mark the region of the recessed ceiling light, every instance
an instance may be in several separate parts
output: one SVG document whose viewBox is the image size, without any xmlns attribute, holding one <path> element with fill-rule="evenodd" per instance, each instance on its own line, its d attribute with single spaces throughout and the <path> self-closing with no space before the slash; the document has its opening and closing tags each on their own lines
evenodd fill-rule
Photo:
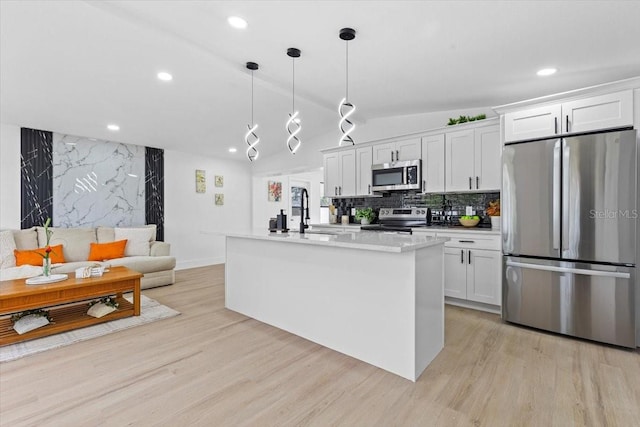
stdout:
<svg viewBox="0 0 640 427">
<path fill-rule="evenodd" d="M 236 16 L 232 16 L 228 18 L 228 22 L 233 28 L 240 29 L 244 29 L 248 26 L 247 21 L 240 17 Z"/>
<path fill-rule="evenodd" d="M 164 81 L 171 81 L 173 78 L 171 74 L 167 72 L 159 72 L 157 75 L 158 79 Z"/>
<path fill-rule="evenodd" d="M 549 76 L 554 74 L 558 71 L 557 70 L 556 68 L 546 68 L 539 70 L 537 73 L 538 76 Z"/>
<path fill-rule="evenodd" d="M 227 150 L 231 153 L 236 153 L 237 151 L 238 150 L 234 147 L 232 147 Z"/>
<path fill-rule="evenodd" d="M 120 130 L 120 127 L 116 124 L 109 124 L 107 127 L 108 129 L 112 131 L 116 131 Z"/>
</svg>

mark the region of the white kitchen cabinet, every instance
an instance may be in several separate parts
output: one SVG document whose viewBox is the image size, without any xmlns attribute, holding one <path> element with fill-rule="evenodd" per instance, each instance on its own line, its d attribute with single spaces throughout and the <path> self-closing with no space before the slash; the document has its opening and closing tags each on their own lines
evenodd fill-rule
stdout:
<svg viewBox="0 0 640 427">
<path fill-rule="evenodd" d="M 464 301 L 470 301 L 497 306 L 501 306 L 502 274 L 500 243 L 500 235 L 456 234 L 438 233 L 438 237 L 449 237 L 450 241 L 445 244 L 445 296 Z"/>
<path fill-rule="evenodd" d="M 563 103 L 562 106 L 562 133 L 575 133 L 629 126 L 633 126 L 633 92 L 629 90 Z"/>
<path fill-rule="evenodd" d="M 463 131 L 449 132 L 446 135 L 446 180 L 445 187 L 446 191 L 468 191 L 473 189 L 474 162 L 474 129 L 461 130 Z"/>
<path fill-rule="evenodd" d="M 371 187 L 372 181 L 371 165 L 373 164 L 372 147 L 368 147 L 356 148 L 356 195 L 371 195 L 372 193 Z"/>
<path fill-rule="evenodd" d="M 438 134 L 422 137 L 422 158 L 423 192 L 428 193 L 445 191 L 445 134 Z"/>
<path fill-rule="evenodd" d="M 421 138 L 414 138 L 410 139 L 407 139 L 378 144 L 373 145 L 373 164 L 379 164 L 405 160 L 415 160 L 421 158 Z"/>
<path fill-rule="evenodd" d="M 324 163 L 325 195 L 329 197 L 336 196 L 352 196 L 356 195 L 356 149 L 350 149 L 341 151 L 330 153 L 324 155 Z"/>
<path fill-rule="evenodd" d="M 496 125 L 445 133 L 445 157 L 446 161 L 445 176 L 445 188 L 446 192 L 459 191 L 473 191 L 500 190 L 501 184 L 501 156 L 500 137 L 498 124 Z"/>
<path fill-rule="evenodd" d="M 505 114 L 504 119 L 505 142 L 544 138 L 563 134 L 593 131 L 624 127 L 633 125 L 633 94 L 631 90 L 618 92 L 523 110 Z"/>
</svg>

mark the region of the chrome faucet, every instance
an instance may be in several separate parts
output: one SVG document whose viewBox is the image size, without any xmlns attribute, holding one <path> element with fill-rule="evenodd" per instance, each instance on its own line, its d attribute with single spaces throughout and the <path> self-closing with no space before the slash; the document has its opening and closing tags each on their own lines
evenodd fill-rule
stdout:
<svg viewBox="0 0 640 427">
<path fill-rule="evenodd" d="M 300 223 L 299 230 L 300 234 L 304 234 L 305 232 L 304 230 L 310 226 L 306 222 L 310 219 L 309 212 L 309 196 L 306 188 L 302 188 L 301 198 L 300 213 Z M 305 207 L 305 198 L 306 200 L 306 210 Z"/>
</svg>

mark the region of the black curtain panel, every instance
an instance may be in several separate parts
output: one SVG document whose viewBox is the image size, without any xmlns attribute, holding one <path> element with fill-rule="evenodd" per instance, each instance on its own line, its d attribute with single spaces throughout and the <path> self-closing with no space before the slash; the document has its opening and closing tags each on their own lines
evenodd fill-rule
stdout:
<svg viewBox="0 0 640 427">
<path fill-rule="evenodd" d="M 53 136 L 52 132 L 26 128 L 21 128 L 21 229 L 44 224 L 47 218 L 53 218 L 53 206 L 52 202 L 53 186 L 53 158 Z"/>
<path fill-rule="evenodd" d="M 156 240 L 164 241 L 164 150 L 150 147 L 145 147 L 146 151 L 145 155 L 146 159 L 145 164 L 145 199 L 146 220 L 147 224 L 157 224 L 157 233 Z"/>
</svg>

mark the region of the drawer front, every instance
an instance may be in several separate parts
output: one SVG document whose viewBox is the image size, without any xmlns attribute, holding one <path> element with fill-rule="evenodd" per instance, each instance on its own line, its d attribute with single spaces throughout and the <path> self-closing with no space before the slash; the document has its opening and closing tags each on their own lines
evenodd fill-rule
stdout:
<svg viewBox="0 0 640 427">
<path fill-rule="evenodd" d="M 445 247 L 472 249 L 483 249 L 501 251 L 500 236 L 495 235 L 489 236 L 478 236 L 477 234 L 465 235 L 455 233 L 438 232 L 436 237 L 445 237 L 451 239 L 445 243 Z"/>
</svg>

